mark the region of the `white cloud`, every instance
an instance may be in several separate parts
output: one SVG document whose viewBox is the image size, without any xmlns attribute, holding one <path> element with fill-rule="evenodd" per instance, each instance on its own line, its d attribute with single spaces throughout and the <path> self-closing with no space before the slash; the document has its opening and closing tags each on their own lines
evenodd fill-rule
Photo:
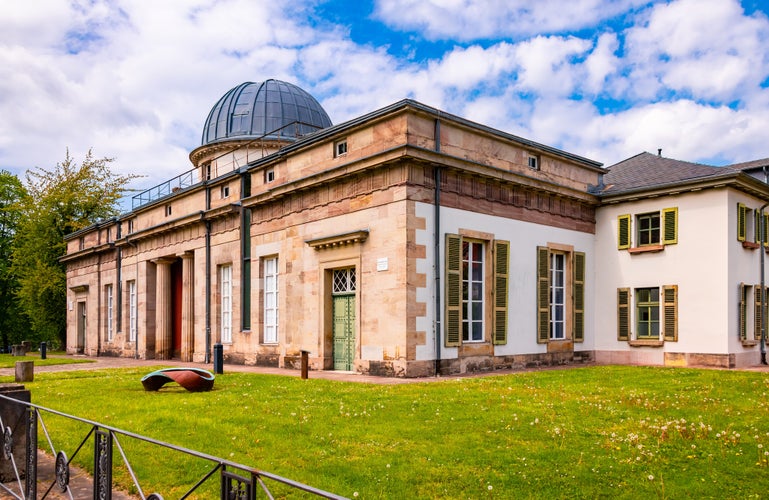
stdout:
<svg viewBox="0 0 769 500">
<path fill-rule="evenodd" d="M 685 91 L 700 99 L 729 100 L 738 98 L 747 90 L 754 88 L 769 75 L 769 59 L 766 48 L 769 37 L 769 23 L 765 17 L 746 17 L 740 4 L 733 0 L 679 0 L 668 4 L 658 4 L 651 9 L 645 22 L 628 30 L 626 42 L 627 65 L 631 70 L 629 78 L 636 83 L 632 88 L 637 97 L 648 99 L 670 91 Z"/>
<path fill-rule="evenodd" d="M 768 155 L 764 141 L 769 94 L 760 84 L 769 75 L 769 22 L 765 16 L 747 17 L 733 0 L 673 0 L 636 11 L 637 0 L 604 3 L 598 0 L 523 2 L 451 0 L 446 2 L 402 0 L 379 4 L 376 15 L 398 27 L 423 29 L 428 36 L 458 40 L 502 36 L 465 45 L 459 44 L 420 60 L 396 57 L 384 47 L 353 42 L 347 28 L 313 17 L 314 0 L 275 3 L 244 0 L 167 0 L 150 6 L 141 0 L 43 0 L 19 3 L 0 19 L 0 65 L 5 71 L 0 88 L 0 168 L 50 167 L 62 159 L 67 146 L 78 159 L 92 146 L 96 156 L 116 156 L 115 170 L 150 176 L 136 185 L 150 186 L 191 169 L 187 153 L 199 145 L 202 125 L 212 105 L 228 90 L 241 82 L 277 78 L 293 82 L 316 96 L 337 123 L 408 97 L 457 115 L 609 164 L 642 151 L 662 147 L 667 156 L 688 160 L 722 157 L 738 161 Z M 566 37 L 549 32 L 589 26 L 622 13 L 624 24 L 603 25 L 597 30 Z M 397 12 L 399 21 L 391 20 L 389 12 Z"/>
<path fill-rule="evenodd" d="M 476 40 L 498 37 L 506 37 L 518 39 L 541 33 L 554 33 L 577 30 L 598 25 L 601 21 L 648 3 L 644 0 L 423 0 L 376 0 L 375 17 L 396 29 L 419 32 L 428 39 Z"/>
</svg>

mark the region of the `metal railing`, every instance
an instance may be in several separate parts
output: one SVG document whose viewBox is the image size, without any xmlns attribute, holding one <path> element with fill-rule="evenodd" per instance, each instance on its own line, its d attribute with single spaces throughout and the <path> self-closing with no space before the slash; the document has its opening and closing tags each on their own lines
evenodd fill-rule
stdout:
<svg viewBox="0 0 769 500">
<path fill-rule="evenodd" d="M 276 137 L 287 138 L 292 136 L 297 139 L 302 136 L 316 131 L 320 128 L 312 124 L 296 120 L 257 137 L 243 145 L 238 146 L 212 159 L 207 167 L 201 167 L 205 170 L 193 169 L 142 192 L 132 197 L 132 210 L 167 196 L 178 190 L 195 185 L 204 180 L 213 179 L 225 173 L 238 169 L 256 159 L 263 157 L 263 153 L 256 153 L 255 157 L 250 157 L 250 146 L 257 146 L 267 138 Z M 293 134 L 286 135 L 282 133 L 286 129 L 290 130 Z M 245 153 L 240 150 L 245 147 Z M 206 173 L 205 168 L 211 169 Z M 237 139 L 236 135 L 231 139 Z M 227 156 L 231 157 L 225 160 Z"/>
<path fill-rule="evenodd" d="M 184 499 L 195 493 L 201 493 L 201 487 L 218 474 L 219 482 L 217 490 L 222 500 L 254 500 L 260 492 L 270 499 L 274 498 L 271 488 L 276 486 L 296 492 L 302 492 L 318 497 L 332 499 L 343 499 L 343 497 L 273 474 L 231 461 L 171 444 L 9 397 L 0 394 L 0 405 L 22 405 L 26 420 L 24 424 L 26 443 L 24 464 L 18 464 L 13 449 L 18 440 L 13 434 L 12 426 L 0 417 L 0 429 L 2 440 L 0 451 L 0 461 L 10 461 L 15 474 L 15 480 L 0 484 L 0 497 L 4 497 L 4 493 L 17 500 L 38 499 L 38 487 L 43 490 L 41 498 L 47 498 L 55 487 L 69 498 L 73 498 L 70 482 L 70 465 L 93 437 L 93 499 L 112 499 L 113 451 L 117 449 L 122 459 L 122 465 L 130 476 L 139 497 L 144 500 L 163 500 L 161 493 L 156 492 L 146 495 L 143 489 L 120 439 L 126 438 L 150 444 L 170 453 L 179 453 L 200 459 L 207 464 L 207 470 L 179 498 Z M 70 457 L 61 449 L 57 450 L 43 418 L 43 414 L 59 416 L 82 424 L 87 428 L 81 441 Z M 55 458 L 55 478 L 38 478 L 38 423 L 44 434 L 50 452 Z"/>
</svg>

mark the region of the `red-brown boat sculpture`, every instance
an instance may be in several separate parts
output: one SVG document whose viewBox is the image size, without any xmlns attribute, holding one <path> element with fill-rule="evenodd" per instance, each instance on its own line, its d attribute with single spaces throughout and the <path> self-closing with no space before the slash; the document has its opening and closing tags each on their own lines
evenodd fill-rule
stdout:
<svg viewBox="0 0 769 500">
<path fill-rule="evenodd" d="M 174 381 L 187 390 L 191 392 L 198 392 L 209 391 L 213 388 L 215 378 L 214 374 L 206 370 L 198 368 L 188 368 L 179 367 L 175 368 L 166 368 L 152 372 L 144 376 L 141 380 L 143 386 L 146 391 L 157 391 L 168 382 Z"/>
</svg>

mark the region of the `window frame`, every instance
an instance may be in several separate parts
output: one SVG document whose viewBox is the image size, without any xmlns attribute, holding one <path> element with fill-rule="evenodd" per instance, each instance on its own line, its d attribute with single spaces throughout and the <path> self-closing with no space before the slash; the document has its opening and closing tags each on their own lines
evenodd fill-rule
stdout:
<svg viewBox="0 0 769 500">
<path fill-rule="evenodd" d="M 138 335 L 138 301 L 136 280 L 129 280 L 127 284 L 129 303 L 128 311 L 129 317 L 129 342 L 136 342 Z"/>
<path fill-rule="evenodd" d="M 114 291 L 112 283 L 105 285 L 106 319 L 105 317 L 106 325 L 106 338 L 107 342 L 112 342 L 114 333 L 113 323 L 114 319 Z"/>
<path fill-rule="evenodd" d="M 548 322 L 549 340 L 566 340 L 566 328 L 567 322 L 566 317 L 567 299 L 566 254 L 563 252 L 549 252 L 548 262 L 549 260 L 549 281 L 548 285 L 549 289 L 549 315 Z M 557 297 L 560 293 L 560 299 Z"/>
<path fill-rule="evenodd" d="M 661 244 L 661 237 L 662 215 L 660 211 L 637 214 L 636 217 L 636 226 L 638 246 L 641 247 Z"/>
<path fill-rule="evenodd" d="M 347 155 L 348 151 L 348 143 L 346 138 L 334 142 L 333 146 L 334 148 L 334 158 L 342 157 Z"/>
<path fill-rule="evenodd" d="M 462 327 L 462 343 L 479 343 L 485 341 L 485 324 L 487 305 L 485 298 L 486 292 L 486 245 L 484 241 L 470 238 L 463 238 L 461 243 L 462 249 L 461 275 L 462 293 L 461 317 Z M 480 279 L 479 281 L 475 267 L 476 264 L 480 266 Z M 480 331 L 475 331 L 477 326 Z M 480 311 L 475 310 L 479 307 Z M 475 292 L 479 289 L 479 293 Z"/>
<path fill-rule="evenodd" d="M 220 341 L 224 344 L 232 344 L 232 324 L 233 306 L 232 295 L 233 291 L 232 280 L 232 264 L 219 265 L 219 284 L 220 298 L 219 302 L 220 310 Z"/>
<path fill-rule="evenodd" d="M 636 339 L 641 340 L 657 340 L 660 338 L 661 324 L 661 302 L 660 287 L 643 287 L 634 289 L 635 299 L 635 315 Z M 647 333 L 641 335 L 642 325 L 646 325 Z M 643 310 L 648 313 L 648 319 L 644 319 Z M 641 295 L 645 293 L 649 294 L 648 300 Z M 653 298 L 653 294 L 656 294 L 656 302 Z M 654 330 L 656 324 L 656 333 Z"/>
<path fill-rule="evenodd" d="M 277 256 L 267 257 L 262 259 L 263 276 L 263 343 L 268 344 L 277 344 L 279 341 L 278 331 L 279 321 L 279 288 L 278 284 L 279 274 L 279 261 Z M 270 269 L 274 267 L 274 271 Z"/>
</svg>

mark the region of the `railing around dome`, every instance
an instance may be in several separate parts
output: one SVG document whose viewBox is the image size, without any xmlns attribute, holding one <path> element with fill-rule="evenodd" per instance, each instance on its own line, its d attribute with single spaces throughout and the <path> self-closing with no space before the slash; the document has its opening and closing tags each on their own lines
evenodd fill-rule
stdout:
<svg viewBox="0 0 769 500">
<path fill-rule="evenodd" d="M 297 139 L 303 135 L 309 135 L 299 133 L 303 126 L 318 130 L 322 127 L 300 121 L 293 121 L 226 152 L 214 158 L 204 168 L 194 168 L 158 185 L 152 187 L 132 197 L 132 209 L 136 209 L 142 206 L 163 198 L 183 189 L 193 186 L 207 180 L 214 179 L 220 176 L 238 169 L 257 159 L 264 157 L 264 146 L 254 148 L 259 152 L 255 156 L 251 154 L 252 146 L 257 145 L 267 139 L 273 137 L 287 138 L 291 136 L 282 136 L 278 133 L 293 126 L 294 135 Z"/>
</svg>

